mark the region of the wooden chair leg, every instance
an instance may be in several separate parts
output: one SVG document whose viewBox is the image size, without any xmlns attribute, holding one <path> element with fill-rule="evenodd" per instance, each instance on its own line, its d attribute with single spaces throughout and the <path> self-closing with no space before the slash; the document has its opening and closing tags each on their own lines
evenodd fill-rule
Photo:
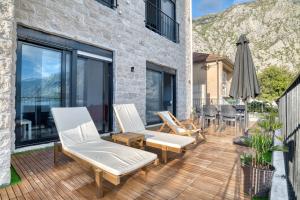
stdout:
<svg viewBox="0 0 300 200">
<path fill-rule="evenodd" d="M 197 145 L 199 141 L 199 137 L 200 131 L 196 133 L 195 138 L 195 144 Z"/>
<path fill-rule="evenodd" d="M 164 145 L 164 147 L 162 147 L 162 161 L 165 163 L 167 163 L 167 149 Z"/>
<path fill-rule="evenodd" d="M 146 176 L 149 170 L 147 167 L 145 167 L 141 168 L 141 170 L 142 174 Z"/>
<path fill-rule="evenodd" d="M 96 197 L 98 198 L 102 198 L 104 193 L 103 192 L 103 174 L 102 170 L 98 169 L 96 169 L 94 170 L 95 174 L 95 178 L 96 190 Z"/>
<path fill-rule="evenodd" d="M 154 162 L 154 166 L 158 166 L 159 164 L 159 159 L 156 159 Z"/>
</svg>

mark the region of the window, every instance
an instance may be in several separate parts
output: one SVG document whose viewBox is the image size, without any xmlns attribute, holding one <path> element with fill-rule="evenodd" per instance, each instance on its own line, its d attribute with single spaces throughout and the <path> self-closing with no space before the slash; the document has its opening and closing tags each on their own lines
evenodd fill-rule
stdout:
<svg viewBox="0 0 300 200">
<path fill-rule="evenodd" d="M 25 28 L 18 28 L 17 66 L 16 87 L 16 146 L 18 147 L 57 140 L 58 137 L 51 111 L 51 107 L 85 106 L 87 107 L 97 128 L 100 133 L 111 131 L 112 127 L 112 78 L 112 52 L 58 37 Z"/>
<path fill-rule="evenodd" d="M 76 80 L 77 78 L 76 95 L 76 106 L 86 106 L 90 113 L 98 130 L 105 132 L 109 131 L 109 72 L 110 64 L 101 60 L 96 59 L 88 57 L 79 56 L 77 62 L 77 73 Z"/>
<path fill-rule="evenodd" d="M 117 8 L 118 4 L 117 5 L 117 0 L 95 0 L 97 1 L 104 5 L 109 7 L 112 8 Z"/>
<path fill-rule="evenodd" d="M 225 97 L 227 96 L 227 73 L 228 72 L 224 71 L 222 73 L 222 96 Z"/>
<path fill-rule="evenodd" d="M 147 0 L 145 1 L 146 7 L 146 27 L 173 41 L 177 43 L 179 42 L 179 25 L 176 21 L 176 5 L 175 0 Z"/>
<path fill-rule="evenodd" d="M 160 118 L 156 116 L 156 112 L 161 111 L 167 110 L 174 114 L 175 114 L 176 103 L 175 99 L 176 95 L 175 85 L 175 74 L 176 74 L 175 70 L 170 70 L 169 68 L 161 67 L 152 63 L 147 63 L 146 80 L 146 118 L 147 124 L 152 124 L 160 122 Z"/>
</svg>

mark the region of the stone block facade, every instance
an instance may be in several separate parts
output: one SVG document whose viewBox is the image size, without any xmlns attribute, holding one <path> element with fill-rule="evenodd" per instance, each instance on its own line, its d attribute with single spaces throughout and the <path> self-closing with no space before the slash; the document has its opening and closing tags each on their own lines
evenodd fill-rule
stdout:
<svg viewBox="0 0 300 200">
<path fill-rule="evenodd" d="M 20 25 L 52 34 L 67 38 L 113 51 L 114 55 L 113 66 L 114 79 L 113 103 L 134 103 L 136 106 L 143 120 L 145 121 L 146 106 L 146 61 L 176 69 L 176 105 L 177 115 L 179 119 L 185 119 L 189 117 L 191 109 L 191 75 L 192 71 L 191 34 L 191 0 L 176 0 L 176 20 L 180 24 L 179 35 L 180 43 L 175 43 L 145 27 L 145 0 L 119 0 L 117 9 L 112 9 L 94 0 L 13 0 L 4 0 L 4 4 L 1 0 L 1 13 L 7 13 L 7 19 L 0 19 L 0 70 L 0 88 L 1 96 L 0 103 L 1 105 L 0 124 L 1 131 L 5 132 L 4 136 L 11 139 L 14 144 L 14 93 L 15 89 L 14 82 L 14 76 L 16 65 L 15 59 L 16 33 L 16 25 Z M 0 147 L 8 151 L 11 148 L 5 147 L 2 138 Z M 134 74 L 131 71 L 131 67 L 135 68 Z M 3 168 L 0 163 L 1 173 Z"/>
<path fill-rule="evenodd" d="M 9 184 L 10 180 L 10 165 L 11 151 L 14 147 L 14 112 L 15 80 L 15 67 L 16 35 L 16 31 L 14 11 L 15 8 L 13 0 L 5 0 L 0 2 L 0 67 L 0 186 L 4 185 Z"/>
</svg>

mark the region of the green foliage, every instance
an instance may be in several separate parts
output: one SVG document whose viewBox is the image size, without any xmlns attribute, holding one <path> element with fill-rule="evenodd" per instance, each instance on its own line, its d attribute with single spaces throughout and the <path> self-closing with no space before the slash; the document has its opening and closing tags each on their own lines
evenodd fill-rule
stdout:
<svg viewBox="0 0 300 200">
<path fill-rule="evenodd" d="M 278 120 L 278 113 L 276 112 L 272 112 L 265 114 L 262 119 L 258 122 L 258 126 L 262 129 L 263 129 L 263 133 L 264 132 L 274 133 L 274 132 L 282 127 L 282 123 Z"/>
<path fill-rule="evenodd" d="M 271 66 L 264 69 L 258 74 L 258 78 L 260 82 L 261 94 L 259 98 L 264 100 L 271 101 L 277 100 L 287 88 L 293 79 L 295 75 L 293 72 L 292 72 L 287 68 L 283 68 L 275 66 Z"/>
<path fill-rule="evenodd" d="M 1 186 L 0 189 L 3 188 L 4 188 L 10 185 L 14 185 L 19 183 L 20 181 L 21 183 L 21 178 L 17 173 L 13 166 L 12 165 L 10 169 L 11 175 L 11 177 L 10 184 L 8 185 Z"/>
<path fill-rule="evenodd" d="M 273 107 L 269 102 L 265 101 L 262 102 L 258 101 L 252 101 L 252 102 L 247 104 L 248 106 L 248 112 L 255 112 L 259 113 L 272 112 L 278 112 L 278 108 L 277 107 Z"/>
<path fill-rule="evenodd" d="M 273 138 L 275 131 L 276 130 L 281 128 L 282 124 L 279 122 L 278 117 L 278 113 L 276 112 L 271 112 L 262 116 L 262 118 L 258 123 L 258 127 L 250 130 L 253 133 L 250 140 L 248 142 L 255 152 L 255 156 L 253 156 L 253 161 L 252 161 L 255 166 L 261 168 L 266 168 L 271 165 L 272 159 L 272 152 L 275 151 L 281 151 L 285 152 L 287 151 L 287 147 L 278 145 L 274 146 L 273 142 Z M 244 161 L 247 158 L 243 158 Z M 241 160 L 242 162 L 242 157 Z"/>
<path fill-rule="evenodd" d="M 244 154 L 240 155 L 240 158 L 242 166 L 250 165 L 252 161 L 252 155 L 247 153 L 242 153 Z"/>
<path fill-rule="evenodd" d="M 252 200 L 268 200 L 270 198 L 266 197 L 253 197 Z"/>
<path fill-rule="evenodd" d="M 20 177 L 17 173 L 13 166 L 11 166 L 11 185 L 17 184 L 17 183 L 21 182 L 21 178 Z"/>
<path fill-rule="evenodd" d="M 263 133 L 257 132 L 251 137 L 251 146 L 254 150 L 255 148 L 255 156 L 254 161 L 255 165 L 260 167 L 263 168 L 271 164 L 271 156 L 270 156 L 272 152 L 272 139 L 271 135 Z"/>
</svg>

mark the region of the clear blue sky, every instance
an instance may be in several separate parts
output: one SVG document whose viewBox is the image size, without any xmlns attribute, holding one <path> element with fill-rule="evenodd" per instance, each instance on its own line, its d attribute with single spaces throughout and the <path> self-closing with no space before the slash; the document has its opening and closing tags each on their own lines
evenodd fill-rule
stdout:
<svg viewBox="0 0 300 200">
<path fill-rule="evenodd" d="M 254 0 L 192 0 L 192 10 L 193 18 L 198 18 L 196 17 L 203 16 L 209 14 L 215 13 L 223 11 L 233 5 L 236 4 L 252 1 Z"/>
</svg>

